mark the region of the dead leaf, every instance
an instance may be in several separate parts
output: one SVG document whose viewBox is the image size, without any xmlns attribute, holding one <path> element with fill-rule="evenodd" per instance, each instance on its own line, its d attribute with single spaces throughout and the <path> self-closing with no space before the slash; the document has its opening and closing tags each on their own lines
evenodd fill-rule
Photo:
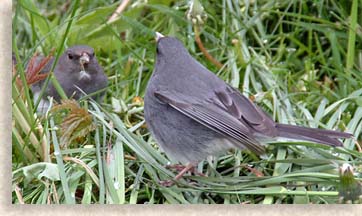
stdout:
<svg viewBox="0 0 362 216">
<path fill-rule="evenodd" d="M 78 102 L 72 99 L 68 99 L 66 100 L 62 100 L 61 103 L 54 106 L 51 111 L 55 113 L 62 111 L 69 111 L 63 119 L 60 125 L 61 131 L 61 135 L 60 142 L 62 147 L 66 147 L 73 141 L 85 137 L 96 128 L 91 114 L 85 109 L 79 106 Z"/>
</svg>

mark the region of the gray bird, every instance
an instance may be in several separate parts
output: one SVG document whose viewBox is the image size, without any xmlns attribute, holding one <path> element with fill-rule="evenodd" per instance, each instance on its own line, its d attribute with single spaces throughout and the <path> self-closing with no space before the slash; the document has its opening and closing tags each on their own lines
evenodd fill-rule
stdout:
<svg viewBox="0 0 362 216">
<path fill-rule="evenodd" d="M 102 67 L 98 63 L 94 53 L 94 49 L 85 45 L 77 45 L 67 49 L 60 57 L 54 69 L 54 74 L 68 98 L 78 99 L 87 94 L 87 95 L 101 90 L 106 88 L 108 84 L 107 76 L 105 74 Z M 48 109 L 49 105 L 48 96 L 53 97 L 58 102 L 61 100 L 60 96 L 54 87 L 51 82 L 49 82 L 45 92 L 37 109 L 38 113 L 43 113 Z M 31 87 L 35 103 L 40 96 L 42 85 L 43 87 L 45 81 L 43 80 L 36 83 Z M 45 73 L 49 72 L 54 61 L 53 57 L 43 69 L 41 73 Z M 92 96 L 92 98 L 99 101 L 104 95 L 104 90 L 98 94 Z M 38 58 L 35 64 L 39 64 L 43 57 L 38 57 Z"/>
<path fill-rule="evenodd" d="M 169 157 L 186 165 L 185 169 L 189 169 L 198 162 L 204 159 L 209 155 L 214 155 L 232 148 L 248 149 L 260 155 L 265 151 L 261 141 L 267 137 L 273 138 L 282 137 L 291 139 L 304 140 L 334 146 L 343 146 L 337 138 L 350 138 L 352 134 L 329 130 L 315 129 L 276 123 L 265 112 L 246 97 L 212 73 L 192 57 L 180 41 L 175 38 L 163 36 L 157 32 L 157 56 L 154 70 L 147 87 L 144 102 L 145 120 L 150 131 L 157 142 Z M 180 177 L 181 172 L 176 178 Z"/>
</svg>

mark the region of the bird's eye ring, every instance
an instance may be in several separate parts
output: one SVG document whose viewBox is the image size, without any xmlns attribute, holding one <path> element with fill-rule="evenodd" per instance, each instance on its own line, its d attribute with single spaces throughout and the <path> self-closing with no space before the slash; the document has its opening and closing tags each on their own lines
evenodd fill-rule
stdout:
<svg viewBox="0 0 362 216">
<path fill-rule="evenodd" d="M 70 53 L 68 53 L 68 57 L 69 59 L 73 59 L 73 55 Z"/>
</svg>

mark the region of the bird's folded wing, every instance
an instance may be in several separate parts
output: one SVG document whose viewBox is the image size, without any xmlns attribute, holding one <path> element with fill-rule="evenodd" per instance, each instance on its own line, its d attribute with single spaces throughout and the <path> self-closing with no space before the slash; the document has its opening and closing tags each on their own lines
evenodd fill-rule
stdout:
<svg viewBox="0 0 362 216">
<path fill-rule="evenodd" d="M 223 102 L 217 101 L 213 98 L 205 101 L 200 101 L 195 98 L 191 99 L 180 93 L 173 91 L 163 90 L 157 90 L 154 94 L 161 102 L 169 104 L 172 107 L 190 118 L 211 129 L 227 137 L 233 138 L 237 144 L 245 147 L 258 154 L 264 153 L 264 148 L 259 142 L 254 139 L 250 129 L 248 125 L 246 125 L 232 114 L 228 110 L 223 108 Z"/>
<path fill-rule="evenodd" d="M 223 105 L 225 110 L 236 118 L 241 121 L 245 121 L 245 123 L 255 131 L 262 134 L 272 137 L 277 135 L 276 123 L 262 110 L 246 97 L 242 95 L 239 91 L 235 89 L 230 86 L 225 86 L 227 87 L 218 90 L 214 92 L 216 96 L 212 98 L 215 101 L 219 100 Z"/>
</svg>

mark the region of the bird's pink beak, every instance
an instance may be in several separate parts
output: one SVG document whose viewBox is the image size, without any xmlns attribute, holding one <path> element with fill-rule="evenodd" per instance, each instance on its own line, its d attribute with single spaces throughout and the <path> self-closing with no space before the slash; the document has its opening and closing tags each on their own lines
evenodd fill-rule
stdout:
<svg viewBox="0 0 362 216">
<path fill-rule="evenodd" d="M 81 55 L 80 59 L 79 60 L 81 65 L 83 65 L 89 63 L 90 59 L 90 58 L 88 54 L 89 53 L 83 52 Z"/>
<path fill-rule="evenodd" d="M 158 42 L 161 38 L 165 37 L 165 36 L 158 32 L 156 32 L 156 42 Z"/>
</svg>

